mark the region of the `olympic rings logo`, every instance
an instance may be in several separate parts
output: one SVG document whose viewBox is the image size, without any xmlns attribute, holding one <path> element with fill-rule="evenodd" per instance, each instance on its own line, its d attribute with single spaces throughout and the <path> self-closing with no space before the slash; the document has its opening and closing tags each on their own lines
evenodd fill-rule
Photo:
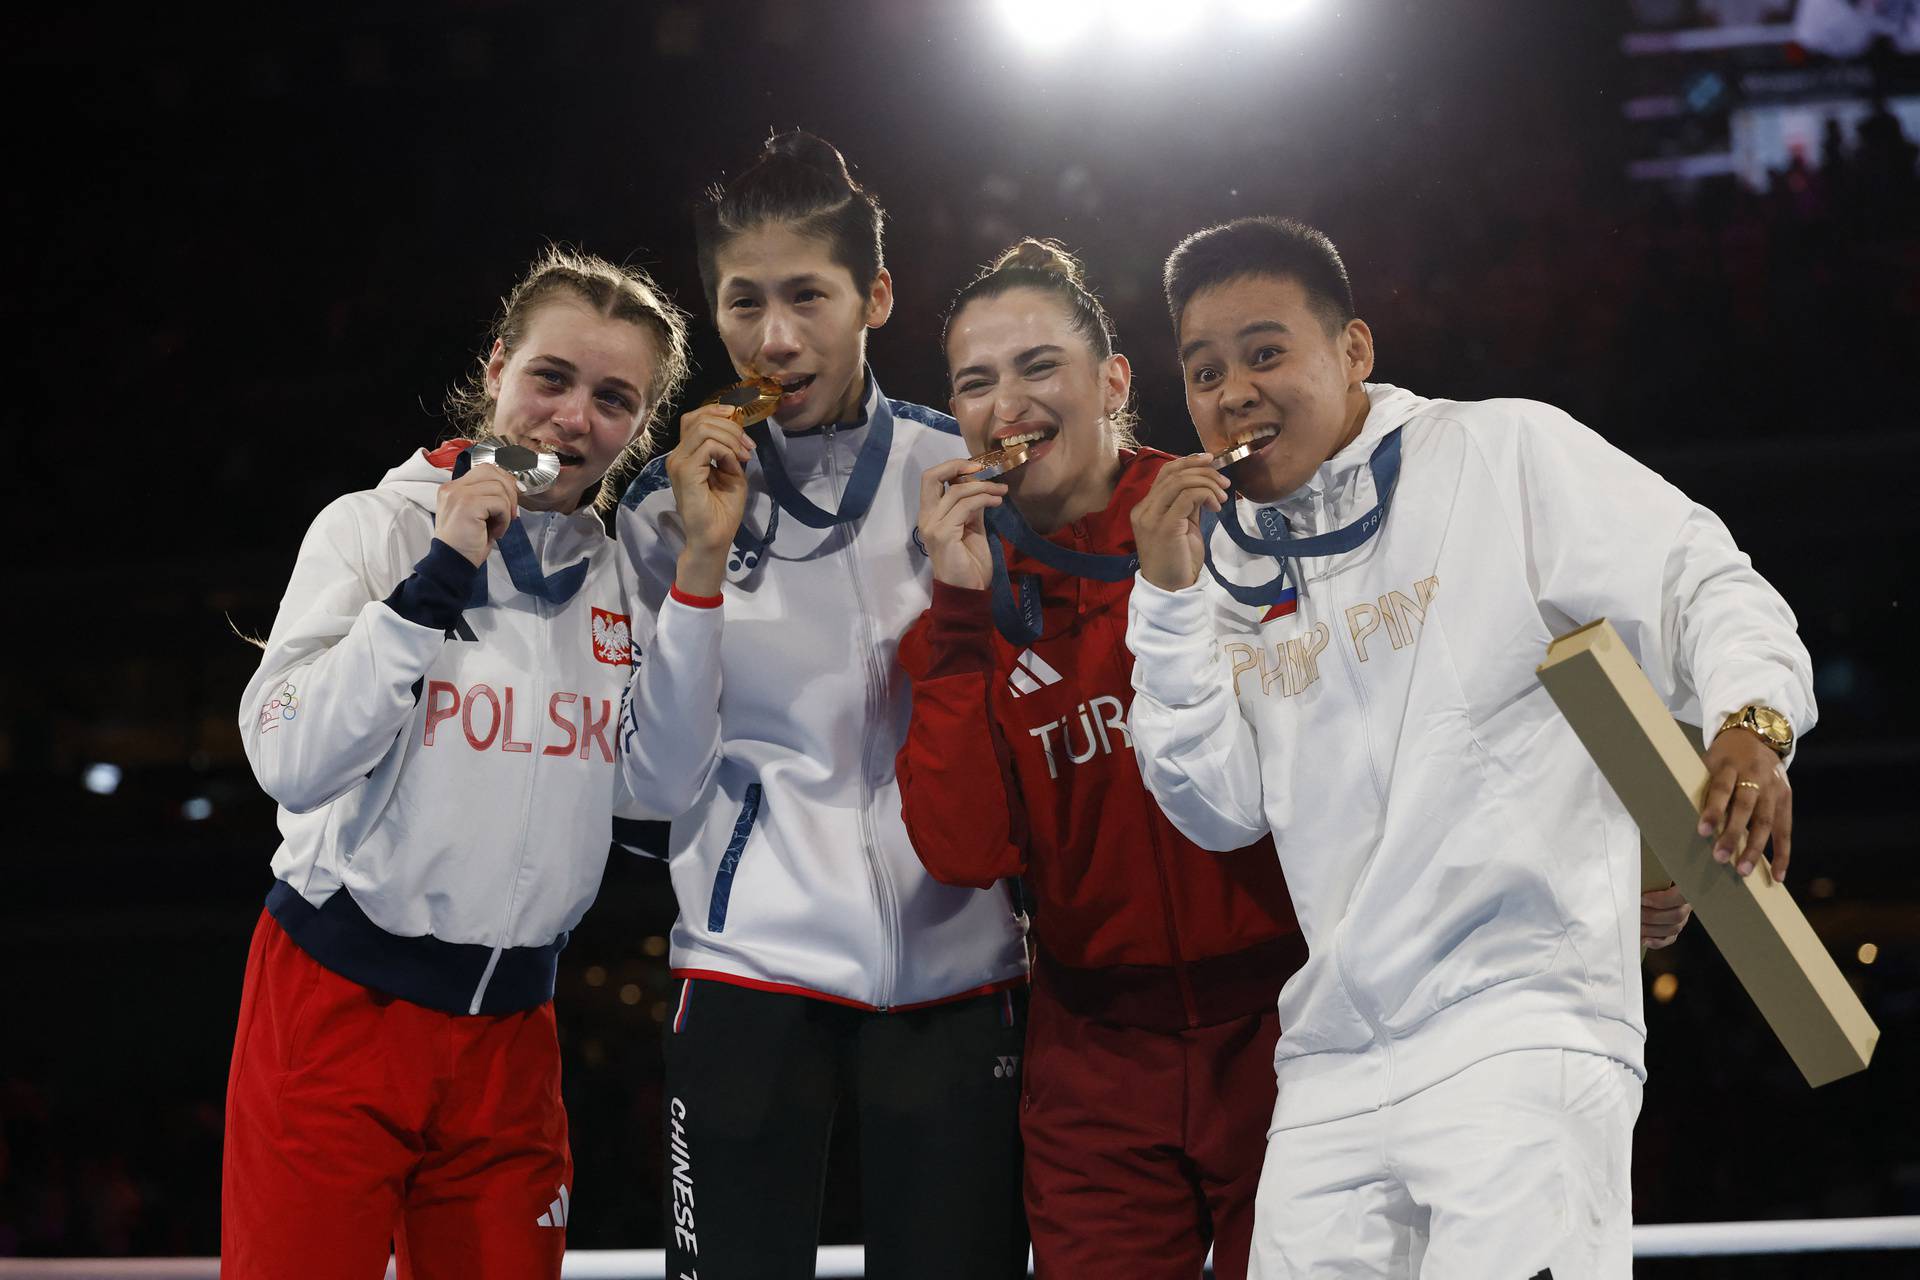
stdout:
<svg viewBox="0 0 1920 1280">
<path fill-rule="evenodd" d="M 277 728 L 282 721 L 291 722 L 296 718 L 299 701 L 295 685 L 288 681 L 261 709 L 259 719 L 259 732 L 267 732 Z"/>
</svg>

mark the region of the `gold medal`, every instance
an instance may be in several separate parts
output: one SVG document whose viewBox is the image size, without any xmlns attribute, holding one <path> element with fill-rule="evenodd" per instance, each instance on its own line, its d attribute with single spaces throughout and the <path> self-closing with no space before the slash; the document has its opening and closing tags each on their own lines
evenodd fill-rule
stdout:
<svg viewBox="0 0 1920 1280">
<path fill-rule="evenodd" d="M 763 421 L 773 414 L 785 392 L 778 382 L 770 378 L 752 377 L 710 396 L 703 404 L 729 406 L 740 410 L 742 426 L 749 426 Z"/>
</svg>

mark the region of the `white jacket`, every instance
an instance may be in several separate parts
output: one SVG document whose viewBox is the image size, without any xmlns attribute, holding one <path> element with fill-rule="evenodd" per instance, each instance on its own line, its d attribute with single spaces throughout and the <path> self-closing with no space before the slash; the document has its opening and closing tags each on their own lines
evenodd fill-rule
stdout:
<svg viewBox="0 0 1920 1280">
<path fill-rule="evenodd" d="M 1611 1055 L 1644 1076 L 1638 932 L 1638 831 L 1536 678 L 1550 638 L 1602 617 L 1610 618 L 1674 713 L 1711 728 L 1751 700 L 1779 708 L 1803 734 L 1815 720 L 1809 661 L 1789 610 L 1712 514 L 1559 410 L 1530 401 L 1441 402 L 1377 385 L 1361 435 L 1277 506 L 1297 538 L 1347 526 L 1376 502 L 1368 459 L 1384 436 L 1403 426 L 1403 469 L 1387 518 L 1374 537 L 1343 556 L 1303 561 L 1297 611 L 1262 624 L 1263 609 L 1234 603 L 1210 578 L 1174 594 L 1137 580 L 1127 640 L 1136 657 L 1132 727 L 1144 777 L 1173 822 L 1204 848 L 1237 849 L 1272 830 L 1311 956 L 1280 995 L 1276 1129 L 1332 1119 L 1393 1102 L 1501 1051 L 1552 1046 Z M 1274 561 L 1242 552 L 1220 531 L 1211 542 L 1221 572 L 1249 586 L 1273 577 Z"/>
<path fill-rule="evenodd" d="M 874 1009 L 898 1008 L 959 997 L 1025 979 L 1024 923 L 1003 888 L 985 891 L 945 886 L 929 877 L 907 838 L 894 769 L 909 719 L 909 684 L 895 657 L 899 638 L 930 604 L 931 567 L 916 538 L 919 480 L 927 466 L 965 454 L 952 418 L 882 396 L 870 379 L 862 422 L 791 436 L 775 428 L 769 440 L 801 494 L 826 511 L 837 509 L 855 459 L 884 414 L 894 435 L 874 504 L 859 521 L 818 531 L 783 513 L 764 556 L 735 555 L 719 608 L 699 608 L 670 597 L 683 534 L 660 458 L 631 485 L 615 522 L 620 542 L 637 566 L 642 609 L 657 612 L 657 631 L 636 675 L 621 739 L 630 787 L 658 815 L 673 818 L 668 858 L 680 912 L 670 940 L 673 972 L 804 994 Z M 756 457 L 745 525 L 764 536 L 774 510 Z"/>
<path fill-rule="evenodd" d="M 279 803 L 280 845 L 268 907 L 296 941 L 325 965 L 368 986 L 451 1012 L 495 1014 L 549 999 L 556 955 L 598 891 L 610 845 L 619 708 L 633 653 L 629 574 L 595 513 L 522 512 L 517 519 L 541 568 L 550 575 L 585 560 L 585 579 L 563 605 L 520 591 L 498 547 L 484 566 L 485 603 L 475 605 L 469 592 L 480 574 L 452 549 L 433 545 L 434 506 L 456 451 L 446 448 L 431 457 L 419 451 L 373 489 L 341 497 L 322 511 L 306 535 L 259 668 L 241 700 L 239 729 L 261 787 Z M 435 612 L 405 594 L 425 584 L 458 594 L 457 606 L 424 623 Z"/>
</svg>

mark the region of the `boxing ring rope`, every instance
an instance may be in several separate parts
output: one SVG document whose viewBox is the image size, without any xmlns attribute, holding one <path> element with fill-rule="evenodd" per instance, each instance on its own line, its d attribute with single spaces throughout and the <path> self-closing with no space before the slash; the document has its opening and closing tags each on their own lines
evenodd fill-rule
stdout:
<svg viewBox="0 0 1920 1280">
<path fill-rule="evenodd" d="M 1749 1255 L 1920 1249 L 1920 1216 L 1643 1225 L 1634 1227 L 1635 1258 Z M 0 1280 L 218 1280 L 217 1258 L 123 1259 L 0 1259 Z M 567 1253 L 562 1274 L 570 1280 L 667 1280 L 665 1256 L 661 1250 L 584 1250 Z M 864 1276 L 864 1249 L 856 1244 L 820 1247 L 816 1275 L 827 1280 L 849 1280 Z"/>
</svg>

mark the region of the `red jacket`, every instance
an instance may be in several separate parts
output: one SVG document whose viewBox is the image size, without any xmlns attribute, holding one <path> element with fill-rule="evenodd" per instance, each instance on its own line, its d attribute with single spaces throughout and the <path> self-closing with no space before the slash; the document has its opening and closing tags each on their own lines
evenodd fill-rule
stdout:
<svg viewBox="0 0 1920 1280">
<path fill-rule="evenodd" d="M 1003 878 L 1022 876 L 1034 899 L 1039 978 L 1070 1008 L 1095 1016 L 1168 1029 L 1209 1024 L 1271 1008 L 1281 986 L 1306 955 L 1271 841 L 1225 855 L 1202 850 L 1183 837 L 1161 812 L 1141 780 L 1125 718 L 1133 700 L 1132 659 L 1125 642 L 1130 578 L 1111 585 L 1058 573 L 1004 545 L 1010 573 L 1040 578 L 1044 637 L 1022 652 L 992 627 L 988 594 L 935 583 L 932 604 L 903 639 L 899 657 L 913 681 L 912 722 L 897 764 L 907 830 L 928 872 L 943 882 L 984 888 Z M 1054 534 L 1052 541 L 1094 554 L 1132 554 L 1131 513 L 1169 455 L 1144 450 L 1123 453 L 1123 472 L 1109 506 Z"/>
</svg>

